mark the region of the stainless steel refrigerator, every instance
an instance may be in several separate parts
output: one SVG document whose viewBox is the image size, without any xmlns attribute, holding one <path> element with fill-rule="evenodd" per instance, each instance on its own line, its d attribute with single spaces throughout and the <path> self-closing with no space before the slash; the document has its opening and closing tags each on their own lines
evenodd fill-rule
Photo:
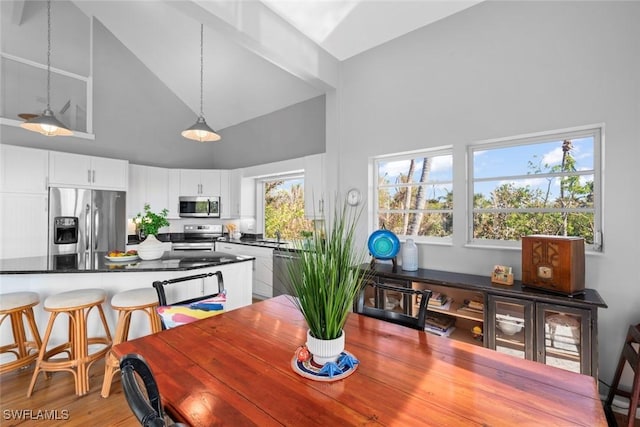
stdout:
<svg viewBox="0 0 640 427">
<path fill-rule="evenodd" d="M 50 187 L 49 192 L 49 231 L 48 235 L 49 247 L 49 259 L 54 269 L 79 268 L 90 268 L 95 265 L 97 253 L 113 250 L 124 250 L 126 242 L 126 193 L 122 191 L 97 190 L 70 188 L 62 188 Z"/>
</svg>

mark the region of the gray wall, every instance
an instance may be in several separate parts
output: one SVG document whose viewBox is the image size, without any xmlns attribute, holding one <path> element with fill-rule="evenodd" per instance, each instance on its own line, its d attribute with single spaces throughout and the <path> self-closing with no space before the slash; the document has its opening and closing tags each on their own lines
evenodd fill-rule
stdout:
<svg viewBox="0 0 640 427">
<path fill-rule="evenodd" d="M 229 143 L 216 147 L 216 154 L 219 158 L 214 158 L 214 167 L 230 169 L 276 162 L 325 152 L 325 96 L 323 95 L 294 105 L 267 115 L 250 120 L 238 125 L 225 128 L 222 132 L 223 139 Z"/>
<path fill-rule="evenodd" d="M 452 246 L 419 245 L 421 267 L 488 275 L 494 264 L 513 265 L 519 276 L 521 252 L 517 250 L 496 250 L 466 247 L 465 218 L 465 166 L 466 146 L 475 141 L 598 123 L 605 123 L 604 190 L 604 253 L 586 255 L 587 286 L 598 290 L 610 307 L 600 311 L 599 331 L 600 373 L 603 380 L 610 383 L 628 324 L 640 323 L 640 275 L 637 266 L 640 256 L 640 234 L 638 226 L 640 171 L 637 166 L 640 150 L 640 2 L 498 2 L 488 1 L 343 62 L 336 106 L 339 119 L 339 142 L 328 146 L 328 156 L 339 159 L 339 191 L 355 187 L 367 191 L 370 156 L 445 145 L 454 146 L 455 209 L 454 214 L 455 233 Z M 369 224 L 362 223 L 359 232 L 365 242 L 374 216 L 369 212 Z"/>
</svg>

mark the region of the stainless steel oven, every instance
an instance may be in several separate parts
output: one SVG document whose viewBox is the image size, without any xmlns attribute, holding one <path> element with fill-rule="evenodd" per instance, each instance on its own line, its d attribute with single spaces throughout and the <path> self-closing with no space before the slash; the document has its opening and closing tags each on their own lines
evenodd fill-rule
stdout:
<svg viewBox="0 0 640 427">
<path fill-rule="evenodd" d="M 194 197 L 188 196 L 190 197 L 181 196 L 179 199 L 179 217 L 197 217 L 220 218 L 220 198 L 212 196 L 210 197 L 206 197 L 198 196 Z"/>
<path fill-rule="evenodd" d="M 223 235 L 223 228 L 222 224 L 196 224 L 194 225 L 185 225 L 183 229 L 183 238 L 172 242 L 172 251 L 214 251 L 215 244 L 215 240 Z"/>
</svg>

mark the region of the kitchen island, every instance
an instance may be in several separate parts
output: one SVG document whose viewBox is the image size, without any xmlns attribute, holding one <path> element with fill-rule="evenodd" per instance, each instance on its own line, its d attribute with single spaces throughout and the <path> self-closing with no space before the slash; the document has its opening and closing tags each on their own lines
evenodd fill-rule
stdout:
<svg viewBox="0 0 640 427">
<path fill-rule="evenodd" d="M 166 252 L 160 259 L 151 261 L 135 260 L 131 262 L 111 262 L 105 258 L 106 253 L 98 253 L 91 259 L 78 262 L 78 257 L 69 257 L 65 259 L 50 257 L 32 257 L 0 260 L 0 294 L 22 291 L 31 291 L 39 293 L 41 302 L 34 310 L 37 324 L 41 334 L 44 332 L 49 315 L 43 308 L 43 302 L 50 295 L 72 290 L 95 288 L 104 289 L 107 293 L 105 311 L 111 331 L 115 332 L 116 313 L 110 309 L 109 301 L 114 294 L 125 290 L 148 287 L 152 289 L 152 282 L 159 280 L 166 280 L 203 273 L 222 271 L 227 298 L 226 311 L 252 304 L 253 258 L 211 251 L 186 251 L 184 252 Z M 142 316 L 138 319 L 133 313 L 130 338 L 147 334 L 148 326 Z M 190 286 L 189 292 L 207 292 L 217 285 L 214 279 L 196 282 L 185 282 L 185 286 Z M 9 322 L 4 322 L 0 331 L 1 343 L 11 341 L 11 330 Z M 88 327 L 89 333 L 100 333 L 99 322 L 91 318 L 95 313 L 91 313 Z M 56 336 L 54 328 L 54 337 L 62 341 L 64 336 Z M 61 326 L 60 334 L 67 333 Z"/>
</svg>

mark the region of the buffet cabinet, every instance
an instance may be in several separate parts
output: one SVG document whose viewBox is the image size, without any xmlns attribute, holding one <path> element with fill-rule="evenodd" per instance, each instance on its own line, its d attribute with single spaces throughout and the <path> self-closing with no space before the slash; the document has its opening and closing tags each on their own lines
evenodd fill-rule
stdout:
<svg viewBox="0 0 640 427">
<path fill-rule="evenodd" d="M 488 276 L 483 276 L 423 269 L 413 272 L 402 271 L 384 263 L 374 266 L 369 280 L 398 286 L 431 290 L 435 299 L 429 301 L 426 332 L 482 346 L 520 358 L 535 361 L 567 370 L 597 377 L 598 362 L 597 351 L 597 319 L 598 309 L 608 307 L 594 289 L 585 289 L 584 293 L 572 297 L 549 293 L 539 289 L 529 288 L 517 281 L 512 285 L 493 284 Z M 399 311 L 409 315 L 416 315 L 418 303 L 414 297 L 403 297 L 388 291 L 380 292 L 365 295 L 365 303 L 380 308 Z"/>
<path fill-rule="evenodd" d="M 595 372 L 592 355 L 592 342 L 596 342 L 595 335 L 596 326 L 594 322 L 596 309 L 571 307 L 560 304 L 545 303 L 498 296 L 488 294 L 488 301 L 487 344 L 489 348 L 521 358 L 533 360 L 575 372 L 591 375 Z"/>
</svg>

